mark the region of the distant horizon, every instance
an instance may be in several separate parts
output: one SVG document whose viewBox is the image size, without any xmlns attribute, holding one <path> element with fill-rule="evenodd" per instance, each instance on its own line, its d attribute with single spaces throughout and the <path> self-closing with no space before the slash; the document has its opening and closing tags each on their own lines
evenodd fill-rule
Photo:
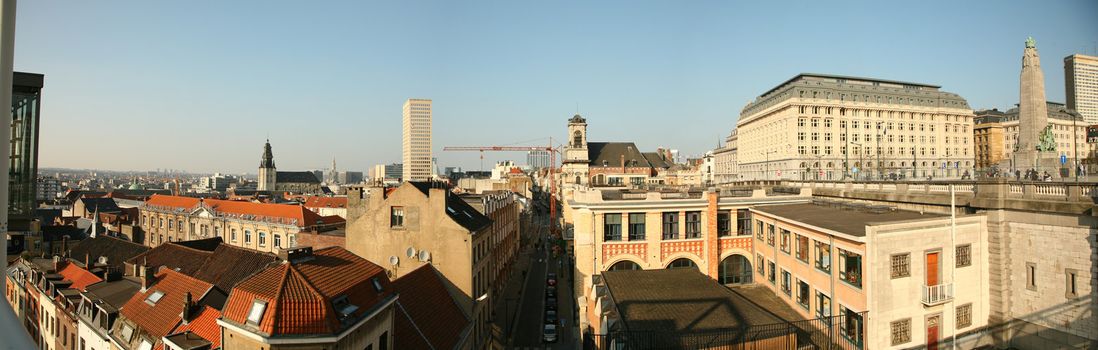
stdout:
<svg viewBox="0 0 1098 350">
<path fill-rule="evenodd" d="M 488 170 L 498 160 L 525 162 L 525 153 L 485 152 L 483 169 L 477 152 L 443 152 L 444 146 L 541 145 L 566 141 L 566 120 L 578 112 L 588 119 L 591 141 L 630 141 L 646 152 L 662 146 L 693 157 L 717 147 L 734 127 L 743 106 L 774 86 L 804 71 L 931 84 L 965 98 L 973 109 L 1007 109 L 1017 103 L 1021 54 L 1027 37 L 1034 36 L 1043 59 L 1047 100 L 1064 103 L 1063 57 L 1098 52 L 1098 2 L 1082 0 L 1035 4 L 1024 1 L 899 4 L 869 2 L 803 3 L 792 13 L 786 4 L 704 1 L 684 3 L 605 2 L 513 3 L 411 1 L 394 3 L 329 2 L 324 6 L 276 6 L 260 1 L 206 4 L 130 1 L 103 3 L 20 2 L 17 15 L 15 70 L 45 74 L 42 102 L 39 167 L 98 169 L 187 169 L 190 173 L 256 173 L 264 139 L 271 139 L 276 163 L 284 170 L 327 169 L 334 157 L 340 168 L 366 172 L 374 165 L 401 162 L 401 106 L 408 97 L 433 99 L 433 154 L 440 168 L 457 165 L 466 170 Z"/>
</svg>

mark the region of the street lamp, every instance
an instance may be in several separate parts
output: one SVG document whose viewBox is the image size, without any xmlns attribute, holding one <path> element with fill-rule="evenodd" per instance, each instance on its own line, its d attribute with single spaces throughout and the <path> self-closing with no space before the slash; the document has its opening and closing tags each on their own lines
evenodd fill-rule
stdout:
<svg viewBox="0 0 1098 350">
<path fill-rule="evenodd" d="M 878 134 L 876 138 L 876 148 L 875 152 L 877 156 L 877 164 L 878 172 L 877 174 L 878 180 L 880 179 L 882 174 L 881 157 L 881 151 L 880 142 L 883 137 L 883 135 L 887 133 L 887 129 L 882 127 L 883 121 L 879 121 L 881 122 L 877 122 L 877 129 L 879 130 Z"/>
</svg>

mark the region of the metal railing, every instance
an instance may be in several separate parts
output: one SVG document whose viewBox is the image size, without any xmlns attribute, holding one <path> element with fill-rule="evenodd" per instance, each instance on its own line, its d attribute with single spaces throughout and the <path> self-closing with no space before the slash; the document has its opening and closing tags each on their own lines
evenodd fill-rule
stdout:
<svg viewBox="0 0 1098 350">
<path fill-rule="evenodd" d="M 862 349 L 864 345 L 866 313 L 862 312 L 822 318 L 770 324 L 746 326 L 695 332 L 653 331 L 612 331 L 606 334 L 584 334 L 584 350 L 601 350 L 605 349 L 622 350 L 657 349 L 661 350 L 684 349 L 756 350 L 771 349 L 803 350 L 808 349 Z"/>
<path fill-rule="evenodd" d="M 953 290 L 953 283 L 945 283 L 931 286 L 923 285 L 922 302 L 927 306 L 931 306 L 941 304 L 952 300 L 954 295 Z"/>
</svg>

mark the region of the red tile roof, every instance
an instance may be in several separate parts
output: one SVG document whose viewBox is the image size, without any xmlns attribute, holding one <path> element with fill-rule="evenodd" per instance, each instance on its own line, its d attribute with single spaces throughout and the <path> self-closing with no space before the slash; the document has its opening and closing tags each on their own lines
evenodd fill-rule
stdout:
<svg viewBox="0 0 1098 350">
<path fill-rule="evenodd" d="M 218 349 L 221 345 L 221 341 L 220 327 L 215 321 L 221 317 L 221 312 L 209 306 L 204 306 L 200 312 L 193 320 L 186 324 L 180 324 L 173 333 L 183 333 L 189 331 L 212 343 L 211 349 Z"/>
<path fill-rule="evenodd" d="M 87 286 L 97 283 L 103 280 L 94 274 L 75 264 L 67 262 L 62 262 L 63 266 L 58 273 L 63 276 L 63 280 L 67 280 L 72 282 L 71 288 L 81 291 L 85 291 Z"/>
<path fill-rule="evenodd" d="M 470 322 L 447 290 L 440 274 L 430 265 L 424 265 L 393 281 L 393 288 L 398 294 L 399 307 L 394 322 L 394 349 L 422 349 L 426 348 L 443 349 L 452 349 L 460 342 L 463 332 Z"/>
<path fill-rule="evenodd" d="M 347 197 L 334 197 L 314 196 L 305 197 L 304 206 L 312 208 L 346 208 L 347 204 Z"/>
<path fill-rule="evenodd" d="M 223 319 L 246 325 L 247 316 L 255 299 L 267 302 L 267 307 L 259 324 L 258 331 L 272 336 L 283 335 L 337 334 L 344 329 L 331 302 L 339 296 L 346 296 L 350 304 L 358 307 L 353 317 L 361 317 L 374 305 L 391 295 L 390 281 L 381 267 L 351 253 L 340 247 L 332 247 L 314 251 L 312 260 L 283 264 L 267 269 L 237 284 L 230 295 L 223 310 Z M 375 277 L 382 286 L 382 292 L 378 294 L 371 282 Z"/>
<path fill-rule="evenodd" d="M 122 307 L 121 314 L 128 319 L 133 321 L 146 332 L 158 339 L 168 334 L 180 323 L 183 306 L 184 294 L 189 291 L 192 296 L 192 300 L 197 302 L 212 288 L 211 284 L 169 269 L 164 268 L 155 274 L 155 283 L 145 291 L 137 293 Z M 160 300 L 153 305 L 145 302 L 146 297 L 157 291 L 165 293 Z"/>
<path fill-rule="evenodd" d="M 288 224 L 292 224 L 300 227 L 313 226 L 321 216 L 300 205 L 261 203 L 212 199 L 202 199 L 189 197 L 162 195 L 152 195 L 145 203 L 146 206 L 175 208 L 187 210 L 193 210 L 200 206 L 205 207 L 216 213 L 235 216 L 253 215 L 257 218 L 244 218 L 248 220 L 256 220 L 279 219 Z"/>
</svg>

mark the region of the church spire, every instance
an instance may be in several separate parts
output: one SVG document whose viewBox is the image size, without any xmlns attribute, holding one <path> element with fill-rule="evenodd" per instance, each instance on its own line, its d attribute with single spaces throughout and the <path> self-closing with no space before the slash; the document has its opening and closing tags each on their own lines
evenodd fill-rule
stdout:
<svg viewBox="0 0 1098 350">
<path fill-rule="evenodd" d="M 273 160 L 273 156 L 270 143 L 268 138 L 264 146 L 264 150 L 259 167 L 262 168 L 275 168 L 275 164 Z"/>
</svg>

